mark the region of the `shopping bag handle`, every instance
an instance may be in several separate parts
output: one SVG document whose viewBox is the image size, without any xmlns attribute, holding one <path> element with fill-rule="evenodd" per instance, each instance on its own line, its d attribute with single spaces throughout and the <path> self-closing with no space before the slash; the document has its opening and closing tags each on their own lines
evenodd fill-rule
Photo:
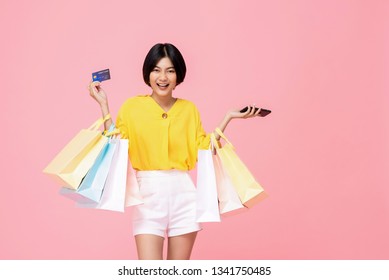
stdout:
<svg viewBox="0 0 389 280">
<path fill-rule="evenodd" d="M 99 119 L 91 125 L 88 129 L 88 130 L 97 131 L 100 126 L 106 121 L 112 117 L 110 116 L 112 115 L 108 114 L 103 118 L 101 118 Z"/>
<path fill-rule="evenodd" d="M 212 133 L 210 134 L 211 142 L 211 149 L 212 151 L 220 149 L 220 148 L 217 142 L 216 137 L 214 133 Z"/>
<path fill-rule="evenodd" d="M 115 135 L 120 134 L 120 130 L 117 128 L 115 128 L 115 129 L 111 131 L 104 134 L 107 138 L 108 137 Z"/>
<path fill-rule="evenodd" d="M 233 147 L 232 143 L 230 142 L 220 129 L 220 128 L 217 127 L 215 130 L 220 136 L 222 138 L 229 144 Z M 216 137 L 214 136 L 215 137 L 215 141 L 216 141 Z"/>
</svg>

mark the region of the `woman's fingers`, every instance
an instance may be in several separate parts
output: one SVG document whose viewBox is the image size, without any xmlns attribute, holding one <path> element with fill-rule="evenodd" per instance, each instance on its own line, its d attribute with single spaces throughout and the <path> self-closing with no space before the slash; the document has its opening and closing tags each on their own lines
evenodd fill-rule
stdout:
<svg viewBox="0 0 389 280">
<path fill-rule="evenodd" d="M 255 112 L 256 109 L 254 108 L 256 108 L 254 103 L 252 106 L 252 108 L 250 114 L 250 116 L 253 116 Z"/>
<path fill-rule="evenodd" d="M 255 105 L 253 106 L 254 105 L 250 105 L 248 106 L 247 115 L 246 113 L 245 118 L 247 118 L 252 117 L 255 111 Z"/>
<path fill-rule="evenodd" d="M 95 90 L 93 91 L 97 93 L 101 88 L 101 83 L 97 81 L 93 82 L 92 83 L 92 89 Z"/>
<path fill-rule="evenodd" d="M 91 96 L 95 96 L 95 94 L 97 94 L 101 89 L 101 83 L 97 81 L 93 82 L 91 82 L 88 87 L 89 91 Z"/>
<path fill-rule="evenodd" d="M 106 94 L 101 86 L 101 83 L 98 81 L 90 81 L 88 88 L 90 96 L 98 102 L 101 106 L 108 103 L 106 102 L 108 102 Z"/>
<path fill-rule="evenodd" d="M 258 116 L 260 113 L 261 109 L 260 107 L 257 111 L 256 109 L 254 116 Z"/>
<path fill-rule="evenodd" d="M 247 118 L 249 115 L 251 111 L 251 107 L 249 104 L 247 107 L 248 109 L 244 112 L 242 113 L 242 117 L 245 118 Z"/>
<path fill-rule="evenodd" d="M 249 118 L 254 117 L 259 115 L 260 111 L 260 109 L 257 110 L 255 104 L 251 105 L 250 106 L 249 104 L 248 109 L 245 113 L 244 118 Z"/>
</svg>

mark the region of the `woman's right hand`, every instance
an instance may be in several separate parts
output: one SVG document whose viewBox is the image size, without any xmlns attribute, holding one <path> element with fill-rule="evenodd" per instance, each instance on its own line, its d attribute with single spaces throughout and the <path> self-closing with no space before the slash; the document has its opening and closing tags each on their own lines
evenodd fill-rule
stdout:
<svg viewBox="0 0 389 280">
<path fill-rule="evenodd" d="M 91 97 L 97 101 L 101 107 L 103 106 L 107 106 L 108 104 L 108 99 L 106 94 L 104 90 L 102 89 L 101 84 L 100 82 L 96 81 L 91 81 L 88 87 L 89 91 Z"/>
<path fill-rule="evenodd" d="M 99 104 L 101 109 L 103 118 L 109 114 L 108 100 L 106 94 L 102 88 L 100 82 L 96 81 L 95 82 L 91 81 L 88 87 L 89 92 L 91 97 L 96 100 Z M 113 122 L 111 118 L 107 119 L 104 123 L 105 130 L 108 130 Z"/>
</svg>

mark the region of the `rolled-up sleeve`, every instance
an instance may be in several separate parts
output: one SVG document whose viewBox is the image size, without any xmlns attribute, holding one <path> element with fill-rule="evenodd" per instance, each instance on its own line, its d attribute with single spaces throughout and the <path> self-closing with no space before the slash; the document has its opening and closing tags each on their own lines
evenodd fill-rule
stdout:
<svg viewBox="0 0 389 280">
<path fill-rule="evenodd" d="M 124 105 L 120 108 L 116 121 L 116 128 L 120 130 L 121 138 L 124 139 L 129 139 L 128 124 L 125 117 L 126 115 L 126 104 L 122 104 Z"/>
<path fill-rule="evenodd" d="M 196 110 L 196 141 L 198 149 L 209 149 L 211 140 L 210 137 L 210 133 L 206 133 L 204 129 L 203 128 L 201 120 L 200 115 L 197 109 Z"/>
</svg>

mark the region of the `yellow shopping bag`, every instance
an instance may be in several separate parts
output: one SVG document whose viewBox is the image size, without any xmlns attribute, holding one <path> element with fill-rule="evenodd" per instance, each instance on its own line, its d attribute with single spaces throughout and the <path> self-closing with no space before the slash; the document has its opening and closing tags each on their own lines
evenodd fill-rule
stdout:
<svg viewBox="0 0 389 280">
<path fill-rule="evenodd" d="M 77 189 L 80 183 L 93 164 L 102 149 L 109 139 L 98 130 L 103 123 L 111 117 L 108 114 L 104 119 L 102 118 L 98 120 L 87 129 L 83 129 L 62 149 L 43 171 L 51 177 L 61 185 L 71 189 Z"/>
<path fill-rule="evenodd" d="M 216 131 L 226 142 L 225 146 L 220 147 L 216 144 L 215 146 L 217 154 L 225 170 L 228 174 L 236 190 L 243 205 L 250 208 L 256 204 L 264 199 L 267 195 L 261 185 L 256 181 L 254 177 L 244 163 L 243 163 L 235 152 L 232 144 L 226 137 L 218 127 Z"/>
</svg>

